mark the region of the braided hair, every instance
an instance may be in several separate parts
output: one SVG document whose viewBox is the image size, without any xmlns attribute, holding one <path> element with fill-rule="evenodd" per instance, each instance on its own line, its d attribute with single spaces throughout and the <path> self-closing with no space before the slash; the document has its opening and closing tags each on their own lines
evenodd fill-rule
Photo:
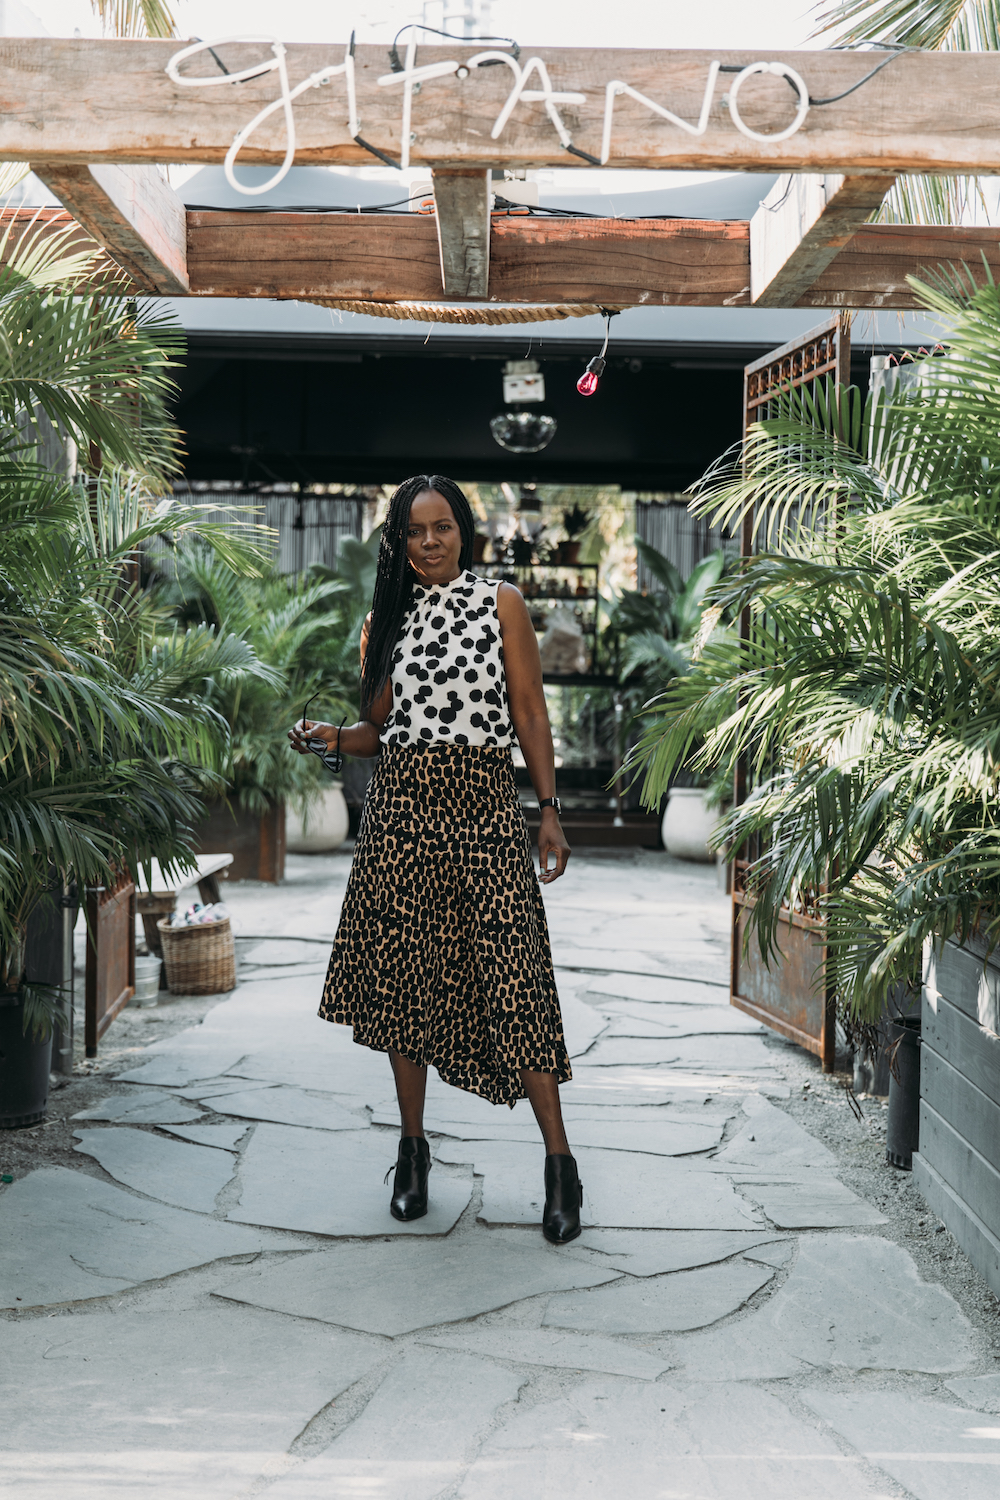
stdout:
<svg viewBox="0 0 1000 1500">
<path fill-rule="evenodd" d="M 391 675 L 392 657 L 411 603 L 415 574 L 407 556 L 407 534 L 412 503 L 417 496 L 427 491 L 435 492 L 448 502 L 458 526 L 461 538 L 459 569 L 464 572 L 472 563 L 475 526 L 472 510 L 464 493 L 453 480 L 439 475 L 416 475 L 401 483 L 391 497 L 380 542 L 367 648 L 361 679 L 362 714 L 366 714 L 383 690 Z"/>
</svg>

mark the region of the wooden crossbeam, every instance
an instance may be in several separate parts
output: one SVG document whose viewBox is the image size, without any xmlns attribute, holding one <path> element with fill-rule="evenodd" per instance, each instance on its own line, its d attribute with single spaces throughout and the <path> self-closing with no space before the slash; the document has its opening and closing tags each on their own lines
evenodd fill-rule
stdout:
<svg viewBox="0 0 1000 1500">
<path fill-rule="evenodd" d="M 925 280 L 951 268 L 965 266 L 972 279 L 981 286 L 987 281 L 987 272 L 1000 281 L 1000 229 L 970 226 L 936 227 L 901 225 L 869 225 L 861 228 L 810 288 L 799 297 L 797 307 L 866 309 L 870 308 L 915 309 L 922 306 L 906 277 L 915 276 Z"/>
<path fill-rule="evenodd" d="M 451 297 L 485 299 L 488 295 L 490 253 L 491 183 L 489 171 L 478 169 L 470 172 L 435 170 L 433 174 L 435 213 L 439 244 L 442 289 L 445 296 Z"/>
<path fill-rule="evenodd" d="M 728 101 L 736 79 L 721 73 L 712 84 L 704 133 L 692 134 L 629 95 L 615 96 L 608 167 L 874 173 L 997 173 L 1000 163 L 1000 53 L 913 53 L 896 54 L 878 74 L 837 103 L 810 106 L 801 129 L 784 139 L 775 138 L 793 121 L 797 99 L 786 78 L 760 73 L 739 83 L 738 110 L 747 126 L 765 139 L 752 139 L 737 130 Z M 0 49 L 0 159 L 55 163 L 221 162 L 237 133 L 279 95 L 275 72 L 217 88 L 183 88 L 169 79 L 164 68 L 177 49 L 175 41 L 5 38 Z M 567 151 L 541 101 L 518 101 L 496 140 L 491 132 L 516 83 L 510 66 L 498 65 L 425 81 L 413 95 L 407 140 L 402 139 L 405 82 L 379 87 L 389 68 L 385 47 L 358 47 L 356 73 L 361 138 L 397 159 L 406 145 L 413 166 L 457 168 L 584 166 L 583 159 Z M 521 66 L 536 56 L 546 63 L 554 90 L 582 93 L 584 101 L 559 106 L 574 149 L 601 157 L 607 83 L 620 80 L 690 123 L 698 122 L 713 61 L 735 69 L 763 60 L 785 64 L 799 72 L 812 99 L 831 98 L 850 89 L 890 54 L 843 51 L 758 52 L 631 49 L 525 48 Z M 372 164 L 374 159 L 349 131 L 343 77 L 304 92 L 293 104 L 299 164 Z M 244 163 L 281 162 L 287 143 L 281 109 L 260 124 L 239 155 Z M 344 57 L 343 45 L 288 44 L 287 63 L 291 87 Z M 229 44 L 217 49 L 229 71 L 272 57 L 268 47 Z M 449 45 L 419 48 L 417 64 L 467 60 L 477 48 Z M 216 65 L 204 52 L 190 64 L 190 72 L 206 76 Z"/>
<path fill-rule="evenodd" d="M 29 232 L 33 238 L 36 233 L 45 239 L 59 235 L 62 250 L 69 254 L 91 254 L 95 257 L 93 283 L 95 287 L 103 288 L 121 281 L 121 269 L 106 252 L 64 209 L 51 207 L 31 208 L 20 207 L 0 211 L 0 236 L 9 229 L 9 236 L 0 248 L 0 264 L 8 264 L 25 231 Z"/>
<path fill-rule="evenodd" d="M 680 220 L 638 221 L 553 219 L 495 214 L 492 220 L 489 300 L 498 302 L 631 304 L 661 306 L 741 306 L 749 303 L 749 238 L 747 222 Z M 313 296 L 349 300 L 442 300 L 438 236 L 433 216 L 412 213 L 368 215 L 265 213 L 197 210 L 188 214 L 188 261 L 191 295 L 302 298 Z"/>
<path fill-rule="evenodd" d="M 892 177 L 800 174 L 780 177 L 750 221 L 751 273 L 751 300 L 755 306 L 793 307 L 876 210 L 896 179 Z"/>
<path fill-rule="evenodd" d="M 36 162 L 33 169 L 77 222 L 93 236 L 141 289 L 164 295 L 185 295 L 188 291 L 185 205 L 154 166 L 123 166 L 111 164 L 54 166 Z"/>
<path fill-rule="evenodd" d="M 657 306 L 749 306 L 750 226 L 746 221 L 665 220 L 661 221 L 573 220 L 494 214 L 492 222 L 490 300 L 498 302 L 619 304 Z M 242 212 L 197 210 L 186 215 L 191 296 L 204 296 L 435 302 L 442 300 L 438 238 L 433 216 L 422 214 L 360 215 Z M 906 277 L 930 275 L 962 264 L 981 285 L 989 272 L 1000 281 L 1000 230 L 990 228 L 865 225 L 796 301 L 798 307 L 914 309 L 920 305 Z M 64 209 L 21 209 L 0 214 L 0 228 L 14 224 L 7 255 L 19 231 L 34 222 L 50 234 L 73 223 Z M 101 248 L 81 228 L 71 241 L 72 249 Z M 96 280 L 117 269 L 107 254 L 98 264 Z"/>
</svg>

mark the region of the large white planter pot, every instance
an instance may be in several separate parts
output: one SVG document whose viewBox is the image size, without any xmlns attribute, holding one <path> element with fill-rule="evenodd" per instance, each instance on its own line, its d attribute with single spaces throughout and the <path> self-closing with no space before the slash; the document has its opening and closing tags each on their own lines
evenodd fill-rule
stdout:
<svg viewBox="0 0 1000 1500">
<path fill-rule="evenodd" d="M 715 853 L 709 848 L 708 840 L 717 820 L 716 814 L 705 807 L 705 790 L 698 788 L 686 788 L 674 787 L 669 793 L 661 828 L 662 841 L 669 853 L 681 859 L 703 862 L 715 862 Z"/>
<path fill-rule="evenodd" d="M 321 853 L 330 852 L 340 847 L 348 835 L 349 823 L 348 809 L 342 789 L 334 785 L 311 807 L 306 828 L 300 815 L 289 806 L 286 813 L 286 849 L 294 853 Z"/>
</svg>

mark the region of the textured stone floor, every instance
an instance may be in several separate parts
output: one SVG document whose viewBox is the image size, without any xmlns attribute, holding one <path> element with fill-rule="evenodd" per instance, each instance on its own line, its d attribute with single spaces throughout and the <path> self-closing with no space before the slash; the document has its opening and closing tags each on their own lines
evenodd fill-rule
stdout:
<svg viewBox="0 0 1000 1500">
<path fill-rule="evenodd" d="M 28 1500 L 360 1500 L 607 1500 L 787 1500 L 994 1497 L 1000 1477 L 1000 1376 L 953 1295 L 922 1277 L 876 1206 L 839 1179 L 837 1155 L 789 1115 L 790 1052 L 727 1004 L 728 906 L 711 870 L 650 854 L 575 856 L 563 881 L 545 891 L 574 1073 L 563 1100 L 585 1187 L 585 1234 L 561 1250 L 541 1239 L 542 1152 L 527 1105 L 498 1110 L 431 1080 L 427 1116 L 434 1156 L 431 1215 L 406 1227 L 389 1218 L 383 1176 L 395 1157 L 395 1121 L 389 1064 L 314 1014 L 350 858 L 293 859 L 285 887 L 236 886 L 228 894 L 243 940 L 241 984 L 195 1025 L 141 1051 L 77 1121 L 75 1165 L 36 1169 L 0 1190 L 0 1479 L 0 1496 Z"/>
</svg>

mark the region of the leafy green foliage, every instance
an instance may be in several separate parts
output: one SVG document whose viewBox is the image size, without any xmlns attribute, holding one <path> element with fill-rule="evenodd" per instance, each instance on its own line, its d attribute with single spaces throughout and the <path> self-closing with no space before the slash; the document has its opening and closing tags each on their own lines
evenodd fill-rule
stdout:
<svg viewBox="0 0 1000 1500">
<path fill-rule="evenodd" d="M 875 0 L 839 0 L 820 14 L 813 36 L 834 34 L 838 45 L 887 42 L 905 47 L 964 52 L 1000 51 L 1000 8 L 995 0 Z M 974 176 L 930 176 L 908 175 L 899 178 L 874 216 L 876 222 L 950 225 L 962 223 L 975 200 L 986 207 L 980 179 Z"/>
<path fill-rule="evenodd" d="M 105 884 L 155 857 L 166 865 L 191 866 L 190 830 L 206 790 L 221 785 L 228 731 L 225 720 L 207 699 L 206 684 L 256 680 L 264 670 L 248 643 L 232 633 L 207 628 L 186 635 L 172 629 L 137 585 L 139 549 L 153 537 L 199 535 L 233 566 L 259 573 L 265 556 L 258 544 L 204 524 L 198 509 L 176 507 L 150 493 L 173 464 L 178 435 L 165 416 L 171 354 L 178 346 L 177 332 L 108 295 L 88 297 L 90 260 L 67 251 L 57 235 L 41 248 L 31 228 L 17 240 L 7 240 L 0 280 L 0 972 L 8 989 L 21 984 L 26 920 L 56 875 L 83 884 Z M 102 472 L 72 482 L 35 461 L 39 411 L 84 454 L 100 447 Z M 37 985 L 27 996 L 30 1025 L 44 1030 L 47 999 Z"/>
<path fill-rule="evenodd" d="M 329 773 L 313 758 L 291 754 L 284 734 L 311 700 L 310 716 L 340 722 L 357 718 L 360 634 L 372 593 L 378 535 L 363 544 L 347 538 L 341 545 L 337 569 L 313 568 L 310 581 L 288 579 L 270 568 L 254 577 L 236 574 L 224 559 L 198 543 L 179 548 L 154 588 L 154 599 L 182 626 L 220 631 L 243 642 L 261 667 L 252 680 L 219 677 L 206 685 L 206 700 L 229 728 L 229 737 L 223 772 L 228 789 L 249 812 L 260 813 L 276 801 L 290 799 L 303 807 L 329 784 Z"/>
<path fill-rule="evenodd" d="M 751 612 L 750 637 L 709 640 L 686 676 L 676 678 L 650 712 L 632 764 L 644 774 L 644 801 L 655 803 L 684 757 L 729 776 L 745 762 L 753 791 L 722 825 L 721 839 L 750 853 L 756 936 L 766 957 L 775 956 L 781 915 L 817 899 L 828 923 L 830 971 L 848 1011 L 861 1021 L 877 1019 L 889 985 L 913 980 L 925 941 L 978 931 L 994 944 L 1000 936 L 1000 295 L 993 284 L 979 290 L 957 272 L 922 290 L 924 303 L 949 317 L 953 331 L 946 359 L 926 360 L 917 382 L 888 401 L 830 389 L 787 395 L 780 416 L 751 429 L 742 453 L 731 455 L 698 486 L 697 510 L 734 526 L 752 509 L 759 553 L 715 588 L 716 603 L 729 613 Z"/>
</svg>

